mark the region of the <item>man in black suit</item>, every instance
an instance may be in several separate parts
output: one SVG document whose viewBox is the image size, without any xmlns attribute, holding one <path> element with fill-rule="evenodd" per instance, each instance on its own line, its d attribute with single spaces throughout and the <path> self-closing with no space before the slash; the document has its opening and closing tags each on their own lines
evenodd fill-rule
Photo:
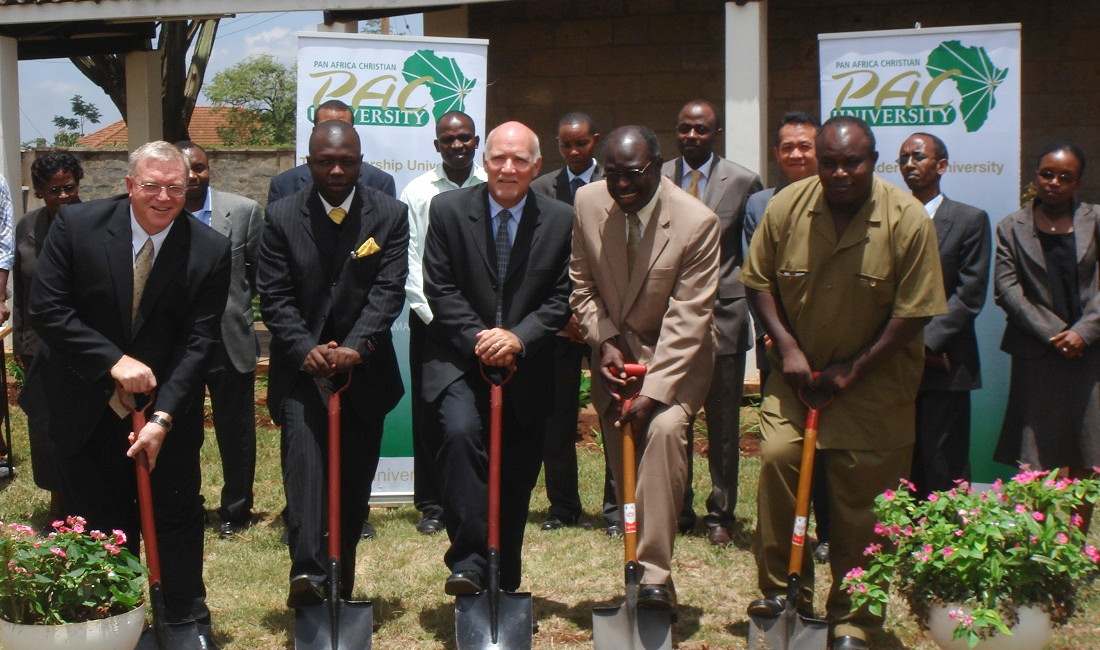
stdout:
<svg viewBox="0 0 1100 650">
<path fill-rule="evenodd" d="M 29 317 L 42 340 L 20 401 L 38 422 L 44 422 L 61 458 L 64 499 L 68 512 L 86 517 L 89 529 L 122 529 L 136 553 L 140 526 L 132 459 L 145 450 L 151 469 L 157 533 L 162 559 L 162 580 L 169 621 L 196 620 L 206 647 L 213 647 L 202 575 L 203 531 L 199 454 L 203 438 L 203 372 L 218 340 L 221 314 L 228 298 L 230 242 L 183 211 L 188 171 L 183 155 L 168 142 L 152 142 L 132 152 L 126 182 L 128 195 L 61 208 L 44 243 L 30 292 Z M 128 397 L 156 390 L 148 424 L 134 435 L 129 414 L 114 395 L 118 384 Z"/>
<path fill-rule="evenodd" d="M 981 387 L 979 356 L 974 323 L 986 299 L 991 253 L 991 239 L 988 215 L 985 211 L 947 198 L 940 190 L 940 182 L 949 165 L 946 144 L 936 135 L 915 132 L 902 144 L 898 164 L 904 181 L 915 197 L 923 203 L 935 226 L 947 301 L 947 314 L 934 317 L 924 329 L 925 365 L 916 404 L 916 440 L 913 453 L 912 479 L 921 497 L 933 491 L 951 489 L 957 479 L 969 480 L 970 391 Z"/>
<path fill-rule="evenodd" d="M 557 393 L 553 412 L 546 422 L 543 462 L 545 469 L 545 484 L 550 505 L 547 519 L 541 524 L 544 531 L 580 524 L 582 509 L 579 493 L 576 442 L 582 360 L 590 350 L 582 337 L 577 319 L 572 316 L 569 322 L 553 341 L 555 385 L 561 389 Z M 531 189 L 537 193 L 573 205 L 576 190 L 589 183 L 602 180 L 603 174 L 593 155 L 601 137 L 590 116 L 582 112 L 569 112 L 558 123 L 557 144 L 566 166 L 559 170 L 545 173 L 532 182 Z M 621 532 L 613 479 L 605 460 L 605 475 L 603 515 L 608 526 L 608 536 L 619 536 Z"/>
<path fill-rule="evenodd" d="M 444 588 L 449 595 L 478 594 L 487 578 L 487 426 L 489 415 L 489 387 L 478 369 L 481 363 L 494 370 L 516 364 L 515 376 L 504 388 L 500 518 L 501 587 L 510 591 L 520 588 L 522 532 L 540 464 L 544 423 L 554 401 L 553 374 L 545 371 L 553 362 L 552 340 L 569 319 L 567 270 L 573 215 L 565 204 L 539 197 L 528 188 L 542 164 L 536 135 L 522 123 L 506 122 L 489 133 L 483 155 L 488 183 L 441 194 L 432 200 L 424 263 L 425 291 L 433 315 L 424 349 L 423 394 L 439 417 L 438 466 L 441 472 L 444 519 L 451 544 L 444 560 L 452 572 Z"/>
<path fill-rule="evenodd" d="M 313 182 L 308 164 L 303 164 L 280 173 L 271 179 L 267 202 L 268 206 L 281 198 L 287 197 Z M 362 162 L 360 168 L 358 179 L 359 184 L 378 190 L 392 197 L 396 197 L 394 178 L 389 174 L 368 163 Z M 346 103 L 332 98 L 317 107 L 314 117 L 314 125 L 331 120 L 339 120 L 354 125 L 352 110 Z"/>
<path fill-rule="evenodd" d="M 341 501 L 342 593 L 332 595 L 347 599 L 353 587 L 356 546 L 379 457 L 384 418 L 404 393 L 389 330 L 403 307 L 407 264 L 408 223 L 406 206 L 387 196 L 356 182 L 362 157 L 358 135 L 348 123 L 332 119 L 317 126 L 310 138 L 308 164 L 313 179 L 312 186 L 267 206 L 257 279 L 264 321 L 272 335 L 268 403 L 273 420 L 282 425 L 283 479 L 287 500 L 286 514 L 291 558 L 289 608 L 319 603 L 325 596 L 326 554 L 323 539 L 326 524 L 327 426 L 326 401 L 315 380 L 334 390 L 343 386 L 351 372 L 351 386 L 344 395 L 341 422 Z"/>
</svg>

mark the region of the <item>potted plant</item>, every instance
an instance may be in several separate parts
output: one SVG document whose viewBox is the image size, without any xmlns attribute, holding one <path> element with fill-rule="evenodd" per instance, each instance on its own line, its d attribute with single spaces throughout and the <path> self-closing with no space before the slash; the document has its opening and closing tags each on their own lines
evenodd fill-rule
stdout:
<svg viewBox="0 0 1100 650">
<path fill-rule="evenodd" d="M 110 641 L 102 647 L 134 648 L 144 624 L 145 569 L 131 552 L 125 548 L 125 534 L 117 530 L 108 535 L 97 530 L 85 531 L 86 523 L 82 517 L 69 517 L 64 521 L 55 521 L 49 536 L 38 536 L 31 527 L 15 523 L 0 524 L 0 647 L 48 647 L 49 643 L 68 643 L 70 647 L 99 647 L 92 644 L 93 638 L 119 633 L 123 638 Z"/>
<path fill-rule="evenodd" d="M 1008 482 L 999 479 L 986 491 L 976 491 L 964 481 L 952 489 L 916 498 L 913 484 L 903 480 L 897 490 L 888 490 L 876 498 L 876 532 L 884 537 L 882 543 L 874 543 L 864 551 L 868 565 L 851 570 L 844 580 L 855 609 L 866 604 L 873 613 L 882 614 L 888 600 L 888 585 L 891 581 L 907 602 L 923 628 L 945 616 L 953 633 L 939 643 L 945 647 L 971 647 L 990 637 L 1008 642 L 1011 628 L 1021 620 L 1033 618 L 1031 607 L 1049 616 L 1051 624 L 1064 624 L 1073 614 L 1081 585 L 1094 579 L 1100 566 L 1100 551 L 1086 544 L 1075 509 L 1100 497 L 1100 479 L 1061 479 L 1047 472 L 1030 470 L 1026 465 Z"/>
</svg>

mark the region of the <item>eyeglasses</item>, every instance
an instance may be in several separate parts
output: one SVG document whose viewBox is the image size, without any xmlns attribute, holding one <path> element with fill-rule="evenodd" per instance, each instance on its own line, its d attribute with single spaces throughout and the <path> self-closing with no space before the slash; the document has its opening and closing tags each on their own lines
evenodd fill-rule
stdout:
<svg viewBox="0 0 1100 650">
<path fill-rule="evenodd" d="M 71 195 L 76 191 L 78 186 L 75 184 L 68 184 L 66 185 L 62 185 L 45 188 L 44 192 L 54 197 L 62 195 L 62 193 Z"/>
<path fill-rule="evenodd" d="M 633 182 L 637 181 L 643 178 L 646 172 L 653 161 L 652 160 L 641 169 L 635 168 L 627 169 L 620 172 L 607 170 L 604 171 L 604 177 L 608 182 L 613 183 L 617 182 L 620 177 L 625 177 L 628 181 Z"/>
<path fill-rule="evenodd" d="M 177 198 L 183 197 L 186 191 L 186 186 L 169 185 L 165 186 L 154 183 L 140 183 L 138 186 L 145 195 L 151 197 L 159 196 L 162 190 L 166 191 L 170 197 Z"/>
<path fill-rule="evenodd" d="M 1063 184 L 1070 184 L 1075 182 L 1077 178 L 1074 174 L 1066 172 L 1059 173 L 1048 169 L 1037 170 L 1038 176 L 1045 181 L 1049 182 L 1056 179 Z"/>
<path fill-rule="evenodd" d="M 908 163 L 911 157 L 914 162 L 919 164 L 930 158 L 928 155 L 918 152 L 911 154 L 902 154 L 896 161 L 898 165 L 904 165 Z"/>
</svg>

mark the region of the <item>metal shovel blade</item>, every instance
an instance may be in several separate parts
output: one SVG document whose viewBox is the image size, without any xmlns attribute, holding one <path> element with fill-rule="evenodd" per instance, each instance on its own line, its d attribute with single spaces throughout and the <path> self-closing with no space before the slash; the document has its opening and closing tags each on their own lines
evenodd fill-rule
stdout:
<svg viewBox="0 0 1100 650">
<path fill-rule="evenodd" d="M 177 623 L 169 623 L 165 625 L 164 634 L 164 644 L 158 642 L 156 631 L 151 624 L 143 631 L 135 650 L 205 650 L 199 639 L 197 625 L 193 620 Z"/>
<path fill-rule="evenodd" d="M 826 650 L 828 642 L 828 625 L 826 621 L 802 616 L 794 609 L 790 607 L 777 617 L 750 616 L 748 644 L 749 650 Z"/>
<path fill-rule="evenodd" d="M 594 647 L 599 650 L 671 650 L 671 617 L 669 612 L 649 609 L 638 609 L 625 603 L 617 607 L 599 607 L 593 609 L 593 635 Z"/>
<path fill-rule="evenodd" d="M 496 635 L 494 640 L 491 606 L 491 592 L 485 589 L 481 594 L 457 597 L 455 608 L 455 631 L 456 647 L 460 650 L 528 650 L 532 647 L 533 618 L 531 593 L 500 591 L 497 608 Z"/>
<path fill-rule="evenodd" d="M 295 608 L 295 650 L 369 650 L 372 646 L 373 611 L 371 601 L 349 601 L 340 599 L 334 602 L 328 601 L 315 605 L 302 606 Z M 332 607 L 338 608 L 338 622 L 334 635 Z"/>
</svg>

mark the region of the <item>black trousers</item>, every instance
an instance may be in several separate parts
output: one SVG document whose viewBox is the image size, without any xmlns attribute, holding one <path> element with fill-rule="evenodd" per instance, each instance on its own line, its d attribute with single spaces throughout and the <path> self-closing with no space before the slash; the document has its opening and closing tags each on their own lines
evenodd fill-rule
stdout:
<svg viewBox="0 0 1100 650">
<path fill-rule="evenodd" d="M 253 504 L 253 488 L 256 465 L 256 441 L 254 399 L 254 372 L 239 372 L 233 365 L 223 344 L 218 344 L 205 375 L 205 382 L 211 398 L 214 427 L 220 454 L 224 480 L 218 512 L 223 522 L 243 523 L 249 521 Z"/>
<path fill-rule="evenodd" d="M 196 401 L 188 413 L 174 414 L 173 427 L 166 437 L 151 475 L 156 534 L 161 561 L 162 584 L 168 620 L 172 622 L 194 620 L 203 625 L 210 625 L 210 613 L 205 603 L 206 593 L 202 577 L 204 512 L 200 492 L 200 473 L 199 452 L 203 443 L 201 402 Z M 123 530 L 127 537 L 127 548 L 138 554 L 141 527 L 137 496 L 134 461 L 125 455 L 129 445 L 127 438 L 132 429 L 132 418 L 121 419 L 107 407 L 87 443 L 73 454 L 60 458 L 65 506 L 70 514 L 84 516 L 90 530 Z"/>
<path fill-rule="evenodd" d="M 443 520 L 443 509 L 440 499 L 440 478 L 436 460 L 438 453 L 439 434 L 432 431 L 437 425 L 433 404 L 422 397 L 423 372 L 422 367 L 424 343 L 427 327 L 415 312 L 409 312 L 410 339 L 409 350 L 412 393 L 412 431 L 414 474 L 414 506 L 425 517 Z"/>
<path fill-rule="evenodd" d="M 551 344 L 554 349 L 554 405 L 550 416 L 546 419 L 543 452 L 546 491 L 550 503 L 549 516 L 560 518 L 567 523 L 574 523 L 583 514 L 579 493 L 576 445 L 577 421 L 582 359 L 589 350 L 588 345 L 572 343 L 566 337 L 556 336 Z"/>
<path fill-rule="evenodd" d="M 917 495 L 923 498 L 933 491 L 948 490 L 956 486 L 954 481 L 958 479 L 970 480 L 971 471 L 969 457 L 970 427 L 970 391 L 922 390 L 917 394 L 916 409 L 916 442 L 914 446 L 911 480 L 917 487 Z"/>
<path fill-rule="evenodd" d="M 729 528 L 734 525 L 738 491 L 740 412 L 743 390 L 746 356 L 744 352 L 736 354 L 717 356 L 711 387 L 705 400 L 705 418 L 707 425 L 709 446 L 708 463 L 713 489 L 706 500 L 707 513 L 703 521 L 708 527 L 721 526 Z M 685 498 L 685 507 L 691 509 L 691 501 Z"/>
<path fill-rule="evenodd" d="M 300 372 L 299 378 L 283 406 L 282 421 L 283 480 L 287 501 L 286 517 L 291 564 L 290 577 L 306 574 L 319 583 L 325 579 L 328 555 L 327 542 L 324 537 L 328 527 L 328 434 L 327 397 L 322 395 L 311 377 Z M 344 400 L 341 410 L 341 469 L 340 512 L 342 572 L 342 597 L 349 597 L 353 587 L 356 547 L 365 516 L 372 481 L 377 468 L 385 413 L 379 413 L 367 419 L 362 417 L 348 400 Z M 338 375 L 328 381 L 337 388 L 343 385 L 346 376 Z"/>
<path fill-rule="evenodd" d="M 489 386 L 478 374 L 470 373 L 447 386 L 435 403 L 438 422 L 439 445 L 438 466 L 442 480 L 441 496 L 450 546 L 443 559 L 452 571 L 476 571 L 483 579 L 487 577 Z M 504 397 L 501 458 L 500 525 L 501 587 L 508 590 L 518 590 L 521 579 L 521 552 L 531 493 L 536 483 L 540 465 L 543 433 L 540 426 L 523 427 L 510 401 L 506 387 Z"/>
</svg>

